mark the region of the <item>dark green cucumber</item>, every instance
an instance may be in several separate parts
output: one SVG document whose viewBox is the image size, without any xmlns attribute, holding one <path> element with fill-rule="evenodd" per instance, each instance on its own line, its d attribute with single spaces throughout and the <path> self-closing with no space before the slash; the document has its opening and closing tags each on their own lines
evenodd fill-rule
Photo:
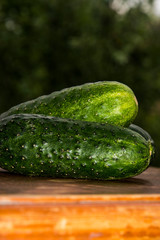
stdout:
<svg viewBox="0 0 160 240">
<path fill-rule="evenodd" d="M 129 127 L 129 129 L 133 130 L 142 135 L 146 140 L 152 142 L 150 143 L 154 143 L 154 142 L 149 133 L 145 130 L 138 126 L 134 124 L 131 124 Z"/>
<path fill-rule="evenodd" d="M 20 114 L 7 117 L 0 121 L 0 167 L 1 167 L 11 172 L 31 176 L 43 176 L 55 178 L 73 178 L 96 179 L 110 180 L 113 179 L 121 179 L 131 177 L 139 174 L 147 168 L 150 162 L 151 148 L 150 143 L 142 136 L 138 133 L 130 129 L 113 125 L 91 122 L 87 122 L 75 120 L 69 120 L 60 118 L 43 116 L 41 115 Z"/>
<path fill-rule="evenodd" d="M 99 122 L 122 126 L 128 126 L 135 118 L 137 114 L 138 108 L 138 104 L 135 96 L 132 90 L 127 86 L 121 83 L 117 82 L 107 81 L 102 82 L 90 83 L 65 89 L 51 94 L 46 96 L 42 96 L 34 100 L 23 103 L 12 108 L 0 116 L 1 119 L 10 115 L 22 113 L 39 114 L 50 116 L 80 120 L 85 121 Z"/>
<path fill-rule="evenodd" d="M 134 124 L 132 124 L 129 126 L 129 130 L 130 129 L 140 134 L 150 143 L 151 149 L 151 160 L 153 160 L 155 156 L 155 145 L 154 141 L 148 132 L 140 127 Z"/>
</svg>

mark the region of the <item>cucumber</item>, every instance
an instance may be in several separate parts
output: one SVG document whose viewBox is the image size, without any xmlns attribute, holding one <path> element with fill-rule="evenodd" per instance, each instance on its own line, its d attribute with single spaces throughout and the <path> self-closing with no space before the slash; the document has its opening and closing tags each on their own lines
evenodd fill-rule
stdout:
<svg viewBox="0 0 160 240">
<path fill-rule="evenodd" d="M 114 125 L 76 120 L 65 119 L 34 114 L 19 114 L 15 115 L 9 116 L 0 121 L 0 167 L 1 167 L 11 172 L 31 176 L 42 176 L 56 178 L 74 178 L 91 179 L 114 180 L 132 177 L 141 173 L 149 166 L 151 154 L 151 148 L 150 143 L 140 134 L 130 129 Z"/>
<path fill-rule="evenodd" d="M 129 129 L 133 130 L 134 131 L 135 131 L 140 134 L 150 143 L 151 149 L 151 160 L 153 160 L 155 156 L 155 145 L 154 141 L 148 132 L 140 127 L 134 124 L 131 124 L 129 127 Z"/>
<path fill-rule="evenodd" d="M 129 129 L 133 130 L 142 135 L 146 140 L 152 142 L 150 143 L 154 143 L 154 142 L 149 133 L 145 130 L 138 126 L 134 124 L 131 124 L 129 127 Z"/>
<path fill-rule="evenodd" d="M 88 121 L 106 123 L 122 126 L 128 126 L 135 118 L 137 114 L 138 108 L 138 104 L 135 96 L 132 90 L 127 86 L 123 84 L 118 82 L 106 81 L 101 81 L 103 82 L 90 83 L 61 90 L 61 91 L 51 93 L 50 95 L 42 96 L 34 100 L 29 101 L 18 105 L 12 108 L 0 116 L 1 119 L 13 114 L 27 113 L 34 114 L 41 114 L 51 116 L 76 120 Z"/>
</svg>

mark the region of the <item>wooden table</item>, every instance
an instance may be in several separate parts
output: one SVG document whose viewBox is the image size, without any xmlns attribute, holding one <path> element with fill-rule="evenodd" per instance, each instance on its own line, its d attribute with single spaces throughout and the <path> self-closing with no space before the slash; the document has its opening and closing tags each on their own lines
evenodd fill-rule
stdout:
<svg viewBox="0 0 160 240">
<path fill-rule="evenodd" d="M 0 240 L 79 240 L 160 240 L 160 168 L 149 167 L 144 173 L 136 177 L 120 181 L 96 181 L 64 179 L 37 178 L 26 177 L 12 174 L 0 169 Z"/>
</svg>

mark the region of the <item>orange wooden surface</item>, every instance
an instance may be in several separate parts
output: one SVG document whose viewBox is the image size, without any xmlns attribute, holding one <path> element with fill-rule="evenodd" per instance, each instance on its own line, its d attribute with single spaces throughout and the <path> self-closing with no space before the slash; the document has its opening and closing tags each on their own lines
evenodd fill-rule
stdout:
<svg viewBox="0 0 160 240">
<path fill-rule="evenodd" d="M 40 240 L 44 239 L 51 240 L 102 240 L 152 240 L 160 240 L 160 169 L 151 167 L 144 173 L 134 178 L 121 181 L 94 181 L 54 179 L 30 178 L 10 174 L 4 171 L 0 172 L 0 240 Z"/>
</svg>

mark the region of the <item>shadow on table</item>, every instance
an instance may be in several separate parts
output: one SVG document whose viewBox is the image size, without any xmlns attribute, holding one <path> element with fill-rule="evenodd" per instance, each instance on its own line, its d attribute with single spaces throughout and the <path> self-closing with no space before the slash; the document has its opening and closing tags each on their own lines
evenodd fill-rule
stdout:
<svg viewBox="0 0 160 240">
<path fill-rule="evenodd" d="M 43 177 L 31 177 L 14 174 L 3 170 L 0 173 L 0 194 L 39 194 L 44 195 L 51 194 L 49 195 L 74 194 L 137 194 L 142 193 L 146 194 L 151 193 L 160 193 L 160 185 L 155 185 L 149 173 L 144 175 L 142 174 L 136 177 L 115 181 L 86 180 L 80 179 L 55 179 Z"/>
</svg>

